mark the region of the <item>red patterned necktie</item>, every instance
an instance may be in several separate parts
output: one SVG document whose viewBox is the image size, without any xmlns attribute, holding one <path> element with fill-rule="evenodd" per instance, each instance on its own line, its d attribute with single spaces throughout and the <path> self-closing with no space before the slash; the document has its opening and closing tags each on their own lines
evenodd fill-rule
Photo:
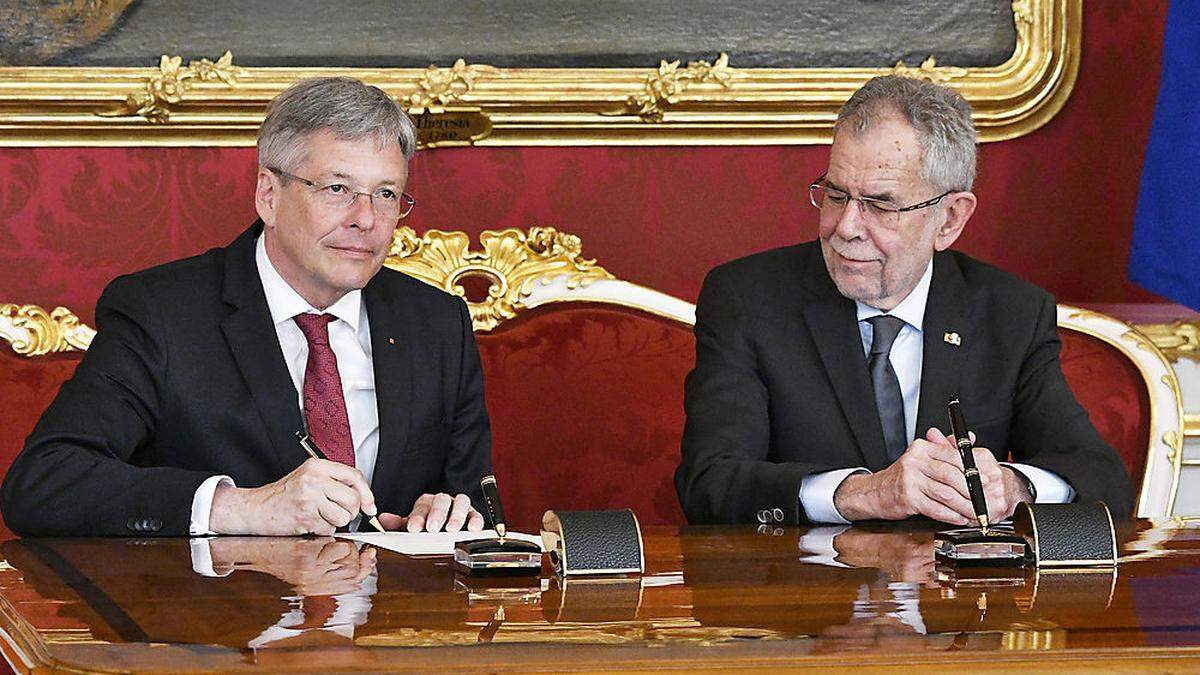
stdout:
<svg viewBox="0 0 1200 675">
<path fill-rule="evenodd" d="M 330 345 L 328 325 L 337 318 L 327 314 L 304 313 L 292 317 L 308 341 L 308 353 L 303 388 L 304 411 L 309 435 L 330 461 L 335 461 L 355 467 L 355 456 L 341 380 L 335 355 Z"/>
</svg>

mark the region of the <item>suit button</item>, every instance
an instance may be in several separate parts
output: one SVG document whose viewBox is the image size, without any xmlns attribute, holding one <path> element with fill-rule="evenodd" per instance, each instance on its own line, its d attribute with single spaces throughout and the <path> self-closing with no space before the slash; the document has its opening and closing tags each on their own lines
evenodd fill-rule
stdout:
<svg viewBox="0 0 1200 675">
<path fill-rule="evenodd" d="M 160 519 L 149 519 L 148 524 L 148 529 L 152 531 L 160 531 L 162 527 L 162 523 Z"/>
<path fill-rule="evenodd" d="M 134 531 L 138 531 L 138 520 L 134 518 L 127 519 L 127 528 Z"/>
<path fill-rule="evenodd" d="M 771 529 L 767 524 L 762 524 L 758 526 L 757 531 L 758 534 L 766 535 L 771 533 Z"/>
<path fill-rule="evenodd" d="M 777 508 L 773 509 L 772 514 L 773 517 L 776 522 L 782 522 L 784 518 L 784 514 L 781 508 Z"/>
<path fill-rule="evenodd" d="M 757 520 L 761 523 L 765 523 L 769 522 L 769 512 L 766 510 L 760 510 L 757 514 Z"/>
</svg>

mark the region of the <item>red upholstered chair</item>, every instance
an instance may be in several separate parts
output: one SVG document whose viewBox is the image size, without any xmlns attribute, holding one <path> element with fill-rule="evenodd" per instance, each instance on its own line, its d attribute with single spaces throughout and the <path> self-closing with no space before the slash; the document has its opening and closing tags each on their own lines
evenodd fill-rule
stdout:
<svg viewBox="0 0 1200 675">
<path fill-rule="evenodd" d="M 410 230 L 400 232 L 388 265 L 468 298 L 484 367 L 486 394 L 493 432 L 494 465 L 509 521 L 522 528 L 536 529 L 545 510 L 632 508 L 642 524 L 680 524 L 684 521 L 673 484 L 683 426 L 682 380 L 694 362 L 693 305 L 615 278 L 592 261 L 581 259 L 579 238 L 546 228 L 481 233 L 481 250 L 471 250 L 463 233 L 430 231 L 419 238 Z"/>
<path fill-rule="evenodd" d="M 0 390 L 3 394 L 4 405 L 0 406 L 0 475 L 10 466 L 42 413 L 54 397 L 62 383 L 70 377 L 94 334 L 92 329 L 79 323 L 78 318 L 67 309 L 60 307 L 48 312 L 39 307 L 30 305 L 0 304 L 0 337 L 7 341 L 12 349 L 0 347 Z M 0 526 L 0 539 L 7 539 L 13 536 L 6 526 Z"/>
<path fill-rule="evenodd" d="M 1147 336 L 1124 322 L 1100 313 L 1059 304 L 1057 318 L 1062 344 L 1062 366 L 1068 382 L 1100 433 L 1122 456 L 1138 491 L 1135 515 L 1147 518 L 1163 518 L 1175 515 L 1174 504 L 1183 462 L 1183 404 L 1178 380 L 1168 360 Z"/>
</svg>

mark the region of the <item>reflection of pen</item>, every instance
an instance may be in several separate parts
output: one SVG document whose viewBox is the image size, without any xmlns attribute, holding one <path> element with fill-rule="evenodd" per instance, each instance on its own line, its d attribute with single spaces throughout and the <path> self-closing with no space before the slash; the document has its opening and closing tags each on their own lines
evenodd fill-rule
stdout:
<svg viewBox="0 0 1200 675">
<path fill-rule="evenodd" d="M 305 431 L 297 431 L 296 435 L 301 446 L 310 457 L 323 460 L 327 459 L 325 455 Z M 385 529 L 375 516 L 367 516 L 364 512 L 361 517 L 379 532 L 385 532 Z"/>
<path fill-rule="evenodd" d="M 961 411 L 960 403 L 958 397 L 952 397 L 948 404 L 948 410 L 951 432 L 955 439 L 960 456 L 968 488 L 969 495 L 982 530 L 986 533 L 989 525 L 987 505 L 979 473 L 973 458 L 973 445 L 970 439 L 967 425 Z"/>
<path fill-rule="evenodd" d="M 481 478 L 480 483 L 481 487 L 489 513 L 495 529 L 501 541 L 504 540 L 506 533 L 506 526 L 504 522 L 504 513 L 500 502 L 498 490 L 495 477 L 489 474 Z"/>
<path fill-rule="evenodd" d="M 481 631 L 477 639 L 478 642 L 491 642 L 495 636 L 506 617 L 502 604 L 495 611 L 492 618 Z"/>
</svg>

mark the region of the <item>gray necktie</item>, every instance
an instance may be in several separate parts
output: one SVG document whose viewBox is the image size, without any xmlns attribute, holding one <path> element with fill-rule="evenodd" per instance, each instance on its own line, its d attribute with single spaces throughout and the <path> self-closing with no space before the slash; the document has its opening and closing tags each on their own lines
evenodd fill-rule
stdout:
<svg viewBox="0 0 1200 675">
<path fill-rule="evenodd" d="M 898 334 L 905 324 L 904 320 L 888 315 L 880 315 L 867 319 L 873 326 L 873 335 L 868 364 L 871 379 L 889 461 L 894 461 L 902 455 L 907 447 L 904 402 L 897 376 L 890 362 L 890 351 Z"/>
</svg>

